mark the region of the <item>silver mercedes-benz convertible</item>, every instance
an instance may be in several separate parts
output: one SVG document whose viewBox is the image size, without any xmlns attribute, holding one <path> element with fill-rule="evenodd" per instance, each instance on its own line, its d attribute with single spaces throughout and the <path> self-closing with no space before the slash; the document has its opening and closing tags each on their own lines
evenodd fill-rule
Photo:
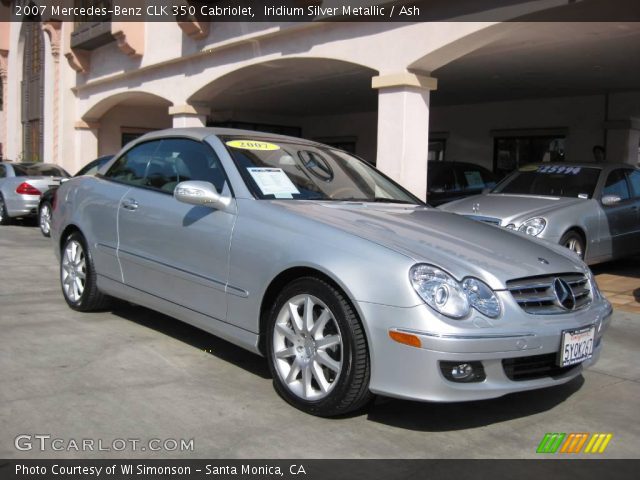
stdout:
<svg viewBox="0 0 640 480">
<path fill-rule="evenodd" d="M 201 128 L 168 130 L 150 133 L 129 144 L 93 177 L 75 177 L 61 186 L 56 195 L 52 225 L 63 295 L 70 307 L 83 312 L 105 307 L 112 296 L 154 309 L 191 324 L 268 358 L 277 392 L 295 407 L 319 416 L 337 415 L 362 407 L 376 394 L 425 401 L 462 401 L 497 397 L 513 392 L 558 385 L 571 380 L 599 357 L 612 306 L 602 297 L 586 264 L 565 248 L 428 207 L 365 162 L 342 151 L 307 140 L 238 130 Z"/>
</svg>

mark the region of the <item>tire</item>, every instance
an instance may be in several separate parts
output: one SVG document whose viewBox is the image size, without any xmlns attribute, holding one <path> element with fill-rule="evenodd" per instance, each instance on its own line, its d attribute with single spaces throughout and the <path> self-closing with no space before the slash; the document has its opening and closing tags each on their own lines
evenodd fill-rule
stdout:
<svg viewBox="0 0 640 480">
<path fill-rule="evenodd" d="M 51 229 L 51 215 L 52 211 L 51 204 L 45 200 L 40 206 L 38 213 L 38 222 L 42 235 L 46 237 L 50 237 Z"/>
<path fill-rule="evenodd" d="M 74 232 L 65 239 L 61 252 L 60 261 L 60 278 L 62 291 L 66 302 L 72 309 L 83 312 L 104 309 L 109 306 L 110 298 L 99 291 L 97 287 L 96 274 L 91 254 L 82 235 L 78 232 Z"/>
<path fill-rule="evenodd" d="M 570 230 L 563 235 L 559 241 L 560 245 L 564 246 L 578 255 L 582 259 L 584 259 L 585 251 L 585 242 L 582 236 L 577 232 L 573 230 Z"/>
<path fill-rule="evenodd" d="M 362 325 L 353 307 L 344 294 L 325 281 L 312 277 L 305 277 L 296 280 L 286 286 L 277 298 L 269 313 L 267 339 L 267 356 L 276 391 L 291 405 L 310 414 L 323 417 L 341 415 L 364 407 L 374 397 L 369 391 L 370 363 L 367 343 Z M 312 311 L 311 318 L 305 316 L 306 311 Z"/>
<path fill-rule="evenodd" d="M 0 225 L 9 225 L 11 222 L 11 216 L 10 218 L 7 212 L 6 207 L 3 196 L 1 194 L 0 197 Z"/>
</svg>

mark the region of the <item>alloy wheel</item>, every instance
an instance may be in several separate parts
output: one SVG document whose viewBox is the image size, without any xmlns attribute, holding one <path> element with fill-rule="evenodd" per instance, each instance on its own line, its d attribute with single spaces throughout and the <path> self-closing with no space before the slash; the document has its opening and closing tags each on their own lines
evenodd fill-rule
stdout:
<svg viewBox="0 0 640 480">
<path fill-rule="evenodd" d="M 334 315 L 324 302 L 312 295 L 302 294 L 294 297 L 285 302 L 277 316 L 272 338 L 274 355 L 273 360 L 278 374 L 289 391 L 300 398 L 309 401 L 320 400 L 328 396 L 336 384 L 342 370 L 343 362 L 342 338 Z"/>
<path fill-rule="evenodd" d="M 41 230 L 44 235 L 49 235 L 51 226 L 51 210 L 50 206 L 45 202 L 40 209 L 40 215 L 39 222 Z"/>
<path fill-rule="evenodd" d="M 564 246 L 575 253 L 581 258 L 583 257 L 583 248 L 580 241 L 576 238 L 571 237 L 573 238 L 569 238 L 566 242 Z"/>
<path fill-rule="evenodd" d="M 66 245 L 63 253 L 62 262 L 61 277 L 64 293 L 71 302 L 78 302 L 81 298 L 85 288 L 86 276 L 86 262 L 84 249 L 80 243 L 76 240 L 70 240 Z"/>
</svg>

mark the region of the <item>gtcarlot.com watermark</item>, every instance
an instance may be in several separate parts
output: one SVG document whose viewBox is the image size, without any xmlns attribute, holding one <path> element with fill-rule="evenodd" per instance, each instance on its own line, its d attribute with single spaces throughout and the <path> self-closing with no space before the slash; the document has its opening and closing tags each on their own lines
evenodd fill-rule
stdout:
<svg viewBox="0 0 640 480">
<path fill-rule="evenodd" d="M 95 451 L 102 452 L 117 452 L 128 451 L 173 452 L 194 451 L 195 444 L 194 439 L 162 439 L 154 438 L 145 440 L 137 438 L 116 438 L 111 440 L 84 438 L 80 439 L 55 437 L 50 434 L 20 434 L 14 438 L 14 445 L 17 450 L 22 451 L 61 452 L 91 452 Z"/>
</svg>

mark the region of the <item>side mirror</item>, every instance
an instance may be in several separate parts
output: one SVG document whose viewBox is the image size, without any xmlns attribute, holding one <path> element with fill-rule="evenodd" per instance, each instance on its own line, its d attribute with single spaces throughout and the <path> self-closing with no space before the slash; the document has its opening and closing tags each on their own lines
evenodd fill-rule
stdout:
<svg viewBox="0 0 640 480">
<path fill-rule="evenodd" d="M 611 206 L 617 204 L 621 202 L 621 197 L 617 195 L 606 195 L 601 198 L 601 200 L 602 204 L 606 206 Z"/>
<path fill-rule="evenodd" d="M 216 209 L 225 209 L 231 204 L 231 197 L 225 197 L 219 194 L 212 183 L 203 181 L 185 181 L 177 184 L 174 190 L 174 198 L 179 201 L 185 203 L 198 206 L 204 206 Z"/>
<path fill-rule="evenodd" d="M 61 177 L 63 178 L 60 178 L 60 185 L 63 185 L 61 184 L 65 183 L 71 179 L 66 177 Z"/>
</svg>

